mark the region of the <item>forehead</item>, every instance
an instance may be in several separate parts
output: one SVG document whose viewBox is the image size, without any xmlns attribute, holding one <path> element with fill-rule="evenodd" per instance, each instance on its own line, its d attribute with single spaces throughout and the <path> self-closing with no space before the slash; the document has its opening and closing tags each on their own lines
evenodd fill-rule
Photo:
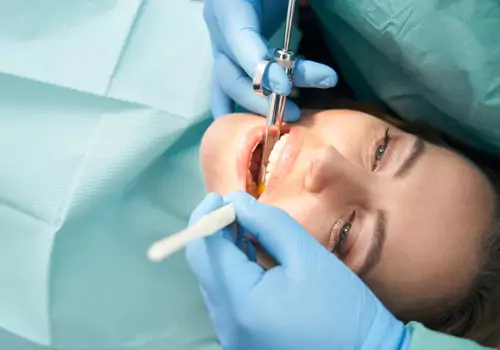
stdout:
<svg viewBox="0 0 500 350">
<path fill-rule="evenodd" d="M 414 292 L 429 292 L 442 293 L 466 287 L 474 275 L 483 238 L 491 225 L 495 202 L 492 189 L 482 173 L 468 161 L 450 151 L 427 143 L 425 153 L 405 179 L 395 185 L 386 198 L 385 209 L 388 213 L 386 242 L 380 263 L 372 272 L 372 276 L 384 276 L 398 283 L 399 287 Z M 395 261 L 402 262 L 395 265 Z"/>
</svg>

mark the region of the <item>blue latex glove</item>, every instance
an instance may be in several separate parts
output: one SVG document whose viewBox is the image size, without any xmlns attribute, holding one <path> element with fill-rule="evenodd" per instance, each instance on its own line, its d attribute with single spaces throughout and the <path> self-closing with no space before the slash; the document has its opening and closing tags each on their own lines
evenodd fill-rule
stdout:
<svg viewBox="0 0 500 350">
<path fill-rule="evenodd" d="M 273 34 L 286 19 L 288 0 L 205 0 L 204 15 L 211 37 L 215 62 L 212 91 L 212 111 L 215 118 L 233 111 L 234 102 L 249 110 L 262 115 L 267 115 L 269 99 L 260 97 L 253 92 L 251 78 L 259 62 L 268 57 L 274 51 L 266 45 L 265 38 Z M 295 69 L 294 85 L 300 87 L 328 88 L 336 85 L 338 79 L 335 71 L 324 65 L 310 61 L 298 60 Z M 288 95 L 291 90 L 289 80 L 281 67 L 275 63 L 270 66 L 264 77 L 264 87 L 282 95 Z M 285 112 L 285 121 L 296 121 L 300 116 L 300 112 L 297 106 L 292 102 L 288 100 Z"/>
<path fill-rule="evenodd" d="M 253 350 L 285 349 L 289 350 L 376 349 L 391 349 L 408 350 L 411 336 L 409 330 L 388 311 L 362 281 L 340 261 L 316 242 L 300 225 L 280 209 L 262 204 L 243 192 L 236 192 L 223 199 L 215 194 L 209 195 L 192 214 L 192 222 L 228 202 L 232 202 L 235 206 L 239 225 L 252 233 L 269 253 L 279 262 L 280 266 L 265 271 L 257 264 L 251 261 L 233 244 L 231 232 L 227 229 L 203 240 L 196 241 L 188 247 L 187 256 L 190 264 L 197 277 L 212 320 L 224 349 Z"/>
</svg>

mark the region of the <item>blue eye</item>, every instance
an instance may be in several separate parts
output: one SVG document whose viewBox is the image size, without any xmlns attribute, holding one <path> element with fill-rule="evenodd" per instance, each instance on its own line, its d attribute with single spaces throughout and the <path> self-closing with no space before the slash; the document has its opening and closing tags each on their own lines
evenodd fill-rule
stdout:
<svg viewBox="0 0 500 350">
<path fill-rule="evenodd" d="M 339 245 L 341 245 L 344 243 L 347 236 L 351 229 L 352 225 L 352 223 L 350 222 L 343 226 L 342 230 L 340 231 L 339 240 Z"/>
<path fill-rule="evenodd" d="M 390 141 L 389 128 L 388 128 L 385 133 L 384 140 L 382 144 L 376 149 L 375 155 L 375 159 L 376 163 L 382 160 L 383 156 L 384 156 L 387 149 Z"/>
<path fill-rule="evenodd" d="M 338 250 L 342 247 L 345 242 L 352 227 L 355 217 L 355 212 L 353 212 L 349 219 L 349 221 L 343 225 L 341 229 L 338 234 L 338 238 L 337 242 L 334 247 L 333 246 L 332 252 L 338 252 Z"/>
</svg>

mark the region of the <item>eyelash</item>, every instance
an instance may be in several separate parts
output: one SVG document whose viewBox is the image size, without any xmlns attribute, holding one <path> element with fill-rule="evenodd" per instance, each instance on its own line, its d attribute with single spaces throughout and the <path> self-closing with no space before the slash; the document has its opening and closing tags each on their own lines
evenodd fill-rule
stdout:
<svg viewBox="0 0 500 350">
<path fill-rule="evenodd" d="M 376 169 L 378 164 L 382 159 L 386 152 L 391 139 L 390 133 L 390 129 L 388 128 L 387 128 L 384 135 L 383 143 L 377 147 L 376 151 L 375 152 L 375 162 L 372 170 Z"/>
<path fill-rule="evenodd" d="M 339 250 L 345 242 L 354 222 L 356 212 L 353 212 L 350 217 L 347 223 L 343 225 L 337 235 L 337 242 L 331 251 L 333 253 L 338 252 Z M 375 154 L 375 163 L 373 169 L 374 171 L 378 164 L 382 159 L 386 152 L 391 138 L 390 134 L 390 130 L 388 127 L 385 132 L 382 144 L 376 149 Z"/>
<path fill-rule="evenodd" d="M 336 243 L 331 251 L 333 253 L 338 252 L 338 251 L 342 246 L 345 242 L 349 233 L 352 228 L 353 223 L 355 218 L 356 212 L 354 211 L 349 218 L 348 222 L 344 224 L 340 230 L 337 235 L 337 243 Z"/>
</svg>

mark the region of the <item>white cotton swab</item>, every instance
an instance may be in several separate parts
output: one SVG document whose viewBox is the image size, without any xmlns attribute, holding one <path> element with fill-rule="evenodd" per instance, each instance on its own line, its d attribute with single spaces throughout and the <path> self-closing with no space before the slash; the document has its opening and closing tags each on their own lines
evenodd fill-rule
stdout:
<svg viewBox="0 0 500 350">
<path fill-rule="evenodd" d="M 236 213 L 232 204 L 229 204 L 201 217 L 197 222 L 187 228 L 168 237 L 160 240 L 151 245 L 147 253 L 149 260 L 156 262 L 162 261 L 172 254 L 185 247 L 192 241 L 200 238 L 209 236 L 228 226 L 236 220 Z"/>
</svg>

